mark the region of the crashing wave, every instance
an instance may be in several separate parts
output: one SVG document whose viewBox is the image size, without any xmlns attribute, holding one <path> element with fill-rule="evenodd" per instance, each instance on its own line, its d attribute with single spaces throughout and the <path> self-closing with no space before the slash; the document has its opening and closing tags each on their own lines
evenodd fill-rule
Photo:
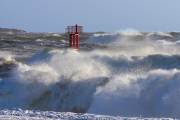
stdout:
<svg viewBox="0 0 180 120">
<path fill-rule="evenodd" d="M 142 115 L 144 117 L 175 117 L 180 118 L 180 111 L 179 100 L 180 96 L 179 92 L 180 82 L 179 84 L 180 74 L 180 57 L 179 53 L 180 47 L 177 41 L 170 41 L 165 39 L 151 40 L 147 35 L 147 33 L 140 33 L 143 35 L 137 35 L 137 33 L 133 35 L 124 35 L 118 33 L 114 34 L 94 35 L 87 42 L 87 44 L 102 44 L 108 47 L 105 49 L 94 49 L 90 51 L 85 51 L 69 49 L 56 50 L 54 49 L 46 49 L 37 52 L 25 60 L 21 61 L 15 60 L 17 56 L 13 57 L 7 57 L 8 55 L 13 56 L 8 52 L 0 54 L 0 57 L 7 61 L 13 61 L 13 68 L 11 65 L 9 68 L 8 74 L 1 75 L 0 84 L 0 109 L 8 108 L 6 109 L 16 108 L 42 110 L 50 110 L 64 112 L 90 113 L 111 115 L 128 116 L 133 117 Z M 0 67 L 1 71 L 6 71 L 1 65 Z"/>
</svg>

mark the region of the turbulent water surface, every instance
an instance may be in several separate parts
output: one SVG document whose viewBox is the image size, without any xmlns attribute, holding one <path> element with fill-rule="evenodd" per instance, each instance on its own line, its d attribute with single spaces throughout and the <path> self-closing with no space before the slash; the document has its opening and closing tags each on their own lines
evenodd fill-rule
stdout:
<svg viewBox="0 0 180 120">
<path fill-rule="evenodd" d="M 79 50 L 74 49 L 62 48 L 68 43 L 64 40 L 60 41 L 56 40 L 52 41 L 39 39 L 30 41 L 26 40 L 2 40 L 0 42 L 1 51 L 0 52 L 0 109 L 6 109 L 19 108 L 24 109 L 50 111 L 83 113 L 100 114 L 119 116 L 134 117 L 140 116 L 145 117 L 163 117 L 180 118 L 180 57 L 179 53 L 180 49 L 180 33 L 151 33 L 129 32 L 121 32 L 119 33 L 93 34 L 88 40 L 82 42 Z"/>
</svg>

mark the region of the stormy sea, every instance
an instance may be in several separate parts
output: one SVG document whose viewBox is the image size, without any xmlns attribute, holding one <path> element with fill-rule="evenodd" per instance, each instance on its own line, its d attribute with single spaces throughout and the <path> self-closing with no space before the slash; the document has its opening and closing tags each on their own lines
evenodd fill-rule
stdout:
<svg viewBox="0 0 180 120">
<path fill-rule="evenodd" d="M 67 35 L 63 33 L 32 33 L 21 30 L 11 29 L 0 29 L 0 119 L 59 119 L 66 120 L 70 119 L 81 120 L 97 120 L 101 119 L 105 120 L 132 119 L 180 119 L 180 32 L 142 32 L 126 30 L 112 33 L 99 32 L 93 33 L 83 33 L 80 37 L 80 42 L 79 49 L 69 48 L 69 43 Z"/>
</svg>

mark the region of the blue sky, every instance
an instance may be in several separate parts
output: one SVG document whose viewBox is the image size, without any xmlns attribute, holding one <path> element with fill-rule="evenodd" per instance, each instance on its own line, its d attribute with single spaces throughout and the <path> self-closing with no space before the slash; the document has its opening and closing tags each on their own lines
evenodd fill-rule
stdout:
<svg viewBox="0 0 180 120">
<path fill-rule="evenodd" d="M 5 27 L 25 29 L 26 31 L 41 32 L 63 32 L 66 25 L 71 25 L 77 23 L 84 26 L 86 31 L 104 31 L 111 32 L 128 28 L 132 28 L 136 29 L 140 31 L 180 31 L 180 0 L 0 0 L 0 27 Z"/>
</svg>

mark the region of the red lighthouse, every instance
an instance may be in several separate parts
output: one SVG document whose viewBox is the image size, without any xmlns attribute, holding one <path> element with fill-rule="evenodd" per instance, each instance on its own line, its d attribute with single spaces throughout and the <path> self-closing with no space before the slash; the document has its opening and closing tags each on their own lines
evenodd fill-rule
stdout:
<svg viewBox="0 0 180 120">
<path fill-rule="evenodd" d="M 78 26 L 77 24 L 74 26 L 67 26 L 66 31 L 67 34 L 68 32 L 69 36 L 69 46 L 72 48 L 77 48 L 78 50 L 79 46 L 79 34 L 83 32 L 83 27 L 82 26 Z"/>
</svg>

